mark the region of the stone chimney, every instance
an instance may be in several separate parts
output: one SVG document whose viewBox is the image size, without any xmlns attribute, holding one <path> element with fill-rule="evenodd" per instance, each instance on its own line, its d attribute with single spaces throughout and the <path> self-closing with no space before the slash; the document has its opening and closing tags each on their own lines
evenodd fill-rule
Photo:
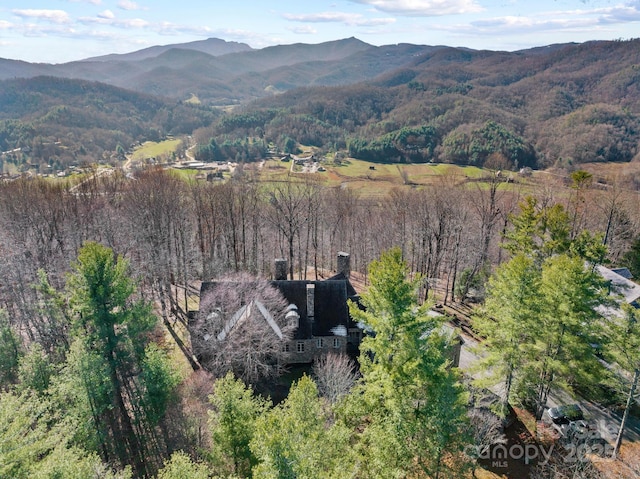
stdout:
<svg viewBox="0 0 640 479">
<path fill-rule="evenodd" d="M 275 275 L 274 280 L 287 280 L 288 261 L 284 258 L 276 258 L 275 261 Z"/>
<path fill-rule="evenodd" d="M 314 319 L 315 299 L 315 283 L 309 283 L 306 285 L 307 299 L 307 317 L 311 323 Z"/>
<path fill-rule="evenodd" d="M 350 254 L 345 252 L 338 252 L 337 261 L 337 273 L 343 273 L 348 280 L 350 277 Z"/>
</svg>

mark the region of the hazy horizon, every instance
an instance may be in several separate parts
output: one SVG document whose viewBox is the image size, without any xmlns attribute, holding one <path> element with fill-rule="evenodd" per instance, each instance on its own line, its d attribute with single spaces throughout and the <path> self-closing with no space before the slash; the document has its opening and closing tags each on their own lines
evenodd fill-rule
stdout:
<svg viewBox="0 0 640 479">
<path fill-rule="evenodd" d="M 169 45 L 213 38 L 245 43 L 254 48 L 283 44 L 302 43 L 315 44 L 354 36 L 371 45 L 406 43 L 511 51 L 560 43 L 633 38 L 637 33 L 640 20 L 640 0 L 618 2 L 607 0 L 544 0 L 534 4 L 522 1 L 466 0 L 354 0 L 302 2 L 284 1 L 267 4 L 253 0 L 238 0 L 231 11 L 227 5 L 198 1 L 180 2 L 140 0 L 7 0 L 0 9 L 0 57 L 31 62 L 60 63 L 115 53 L 128 53 L 156 45 Z"/>
</svg>

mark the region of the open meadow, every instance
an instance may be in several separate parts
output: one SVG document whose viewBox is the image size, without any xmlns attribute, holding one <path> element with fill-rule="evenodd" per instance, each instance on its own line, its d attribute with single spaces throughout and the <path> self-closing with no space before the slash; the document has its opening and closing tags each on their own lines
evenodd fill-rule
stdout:
<svg viewBox="0 0 640 479">
<path fill-rule="evenodd" d="M 447 164 L 420 163 L 412 164 L 384 164 L 352 159 L 348 159 L 339 164 L 328 162 L 320 164 L 327 171 L 318 171 L 314 173 L 291 173 L 291 163 L 278 160 L 268 160 L 261 164 L 252 164 L 244 169 L 255 171 L 262 182 L 286 181 L 292 178 L 317 182 L 324 186 L 332 188 L 339 187 L 351 189 L 358 192 L 362 198 L 378 198 L 386 196 L 391 190 L 398 188 L 410 188 L 417 189 L 444 181 L 454 185 L 476 185 L 483 189 L 486 177 L 497 174 L 493 171 L 472 166 L 463 166 Z M 525 193 L 536 189 L 541 181 L 549 185 L 549 177 L 542 172 L 533 172 L 532 176 L 524 177 L 515 172 L 500 172 L 505 181 L 502 188 L 517 189 Z M 564 180 L 560 175 L 552 177 L 552 183 L 563 184 Z"/>
</svg>

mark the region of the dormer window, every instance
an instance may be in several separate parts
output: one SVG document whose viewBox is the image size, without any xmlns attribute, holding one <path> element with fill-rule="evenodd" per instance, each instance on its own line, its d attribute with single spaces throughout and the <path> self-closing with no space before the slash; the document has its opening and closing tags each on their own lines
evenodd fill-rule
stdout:
<svg viewBox="0 0 640 479">
<path fill-rule="evenodd" d="M 294 329 L 297 329 L 299 326 L 299 321 L 300 317 L 297 306 L 295 304 L 291 304 L 287 307 L 285 315 L 285 319 L 288 325 Z"/>
</svg>

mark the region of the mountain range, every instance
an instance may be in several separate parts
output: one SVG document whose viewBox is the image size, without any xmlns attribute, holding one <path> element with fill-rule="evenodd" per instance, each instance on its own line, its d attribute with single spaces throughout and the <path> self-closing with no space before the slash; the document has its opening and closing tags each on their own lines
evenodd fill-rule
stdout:
<svg viewBox="0 0 640 479">
<path fill-rule="evenodd" d="M 189 133 L 188 129 L 208 126 L 211 139 L 240 142 L 259 128 L 269 140 L 281 145 L 287 138 L 324 149 L 352 147 L 349 153 L 392 157 L 399 161 L 444 161 L 481 164 L 492 151 L 521 158 L 532 166 L 569 165 L 587 161 L 627 161 L 640 156 L 640 40 L 595 42 L 554 45 L 513 52 L 405 44 L 374 46 L 353 38 L 317 44 L 293 44 L 254 49 L 245 44 L 212 39 L 202 41 L 153 47 L 122 55 L 109 55 L 61 64 L 36 64 L 0 58 L 0 146 L 5 150 L 27 143 L 44 123 L 62 127 L 70 109 L 89 118 L 94 110 L 104 117 L 105 111 L 128 112 L 128 118 L 143 121 L 125 141 L 141 141 L 153 130 L 157 135 Z M 213 121 L 221 114 L 210 107 L 243 105 L 235 120 Z M 125 108 L 99 108 L 114 101 L 131 103 Z M 74 128 L 82 128 L 85 123 L 101 128 L 95 121 L 75 122 Z M 416 136 L 419 129 L 417 144 L 401 143 Z M 150 114 L 148 108 L 164 111 L 164 115 Z M 89 88 L 93 102 L 82 99 Z M 62 128 L 52 128 L 60 136 Z M 117 118 L 105 122 L 113 125 Z"/>
<path fill-rule="evenodd" d="M 40 75 L 96 81 L 143 93 L 184 100 L 194 94 L 207 104 L 234 104 L 303 86 L 344 85 L 366 80 L 409 63 L 417 56 L 433 51 L 434 47 L 413 45 L 373 46 L 354 38 L 316 44 L 279 45 L 256 50 L 244 44 L 212 38 L 204 41 L 153 47 L 126 54 L 114 54 L 61 64 L 34 64 L 14 60 L 0 59 L 0 79 L 29 78 Z"/>
</svg>

